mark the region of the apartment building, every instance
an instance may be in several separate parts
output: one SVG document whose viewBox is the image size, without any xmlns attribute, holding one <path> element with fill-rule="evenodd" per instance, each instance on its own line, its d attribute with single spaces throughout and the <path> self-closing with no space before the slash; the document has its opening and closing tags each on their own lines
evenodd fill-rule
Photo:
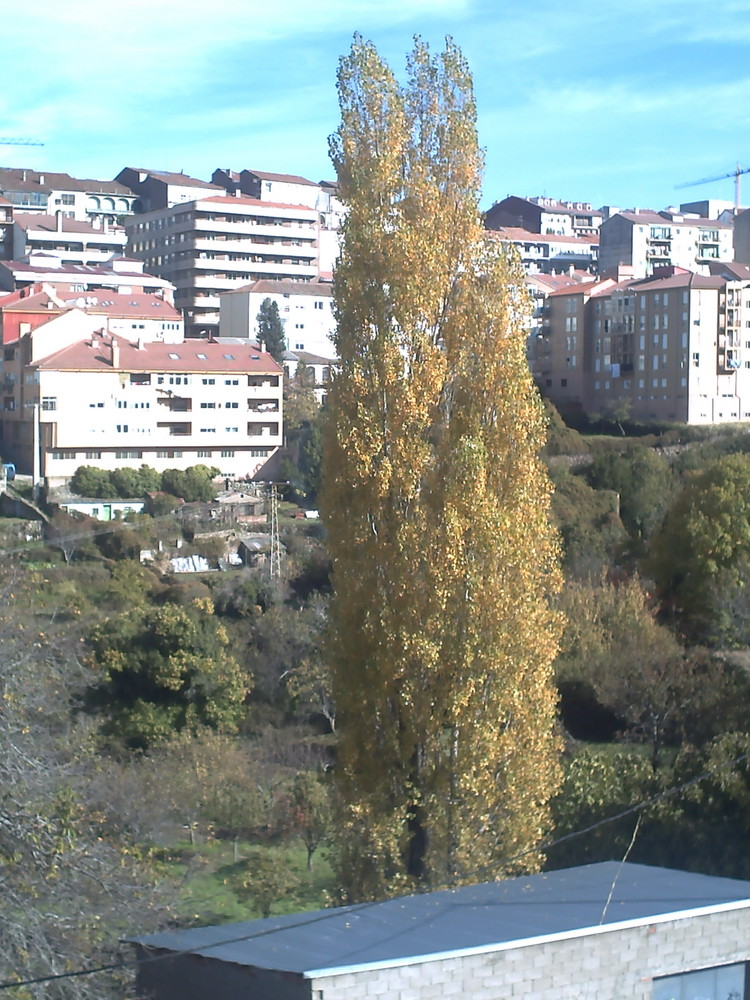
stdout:
<svg viewBox="0 0 750 1000">
<path fill-rule="evenodd" d="M 583 236 L 557 235 L 530 232 L 522 228 L 510 227 L 498 227 L 488 231 L 493 237 L 505 243 L 516 247 L 525 271 L 529 273 L 543 272 L 549 274 L 572 270 L 583 270 L 593 272 L 597 271 L 599 239 L 596 235 Z"/>
<path fill-rule="evenodd" d="M 268 299 L 276 303 L 284 329 L 288 350 L 306 352 L 329 359 L 335 357 L 332 337 L 335 327 L 333 311 L 333 291 L 331 283 L 318 280 L 308 282 L 261 280 L 220 295 L 220 337 L 257 338 L 257 317 L 263 302 Z"/>
<path fill-rule="evenodd" d="M 698 273 L 708 274 L 711 262 L 720 261 L 731 261 L 734 255 L 732 223 L 690 215 L 670 210 L 658 212 L 638 209 L 615 214 L 603 222 L 600 228 L 599 265 L 600 273 L 606 274 L 623 264 L 632 266 L 636 277 L 648 277 L 661 267 L 672 265 Z"/>
<path fill-rule="evenodd" d="M 105 220 L 113 224 L 121 217 L 139 210 L 136 196 L 129 188 L 115 180 L 107 181 L 74 178 L 66 173 L 34 171 L 30 169 L 0 168 L 0 192 L 17 211 L 27 214 L 36 213 L 54 215 L 58 210 L 66 217 L 84 221 Z"/>
<path fill-rule="evenodd" d="M 532 372 L 540 369 L 542 361 L 549 349 L 548 335 L 549 331 L 549 308 L 546 302 L 550 294 L 561 289 L 569 289 L 596 281 L 594 276 L 585 271 L 573 270 L 558 274 L 548 274 L 540 272 L 527 273 L 525 281 L 531 302 L 531 307 L 527 324 L 527 355 Z"/>
<path fill-rule="evenodd" d="M 603 209 L 593 209 L 590 203 L 565 201 L 543 197 L 524 198 L 516 196 L 509 196 L 494 204 L 486 214 L 486 226 L 490 229 L 505 227 L 521 228 L 533 233 L 566 236 L 588 237 L 595 236 L 607 212 Z"/>
<path fill-rule="evenodd" d="M 345 213 L 344 207 L 338 196 L 337 182 L 321 180 L 318 184 L 298 175 L 249 170 L 237 172 L 227 168 L 214 171 L 211 182 L 225 188 L 227 193 L 285 204 L 305 205 L 316 210 L 318 214 L 318 265 L 320 274 L 331 273 L 339 253 L 339 232 Z"/>
<path fill-rule="evenodd" d="M 86 292 L 96 289 L 118 290 L 126 294 L 132 291 L 152 292 L 160 294 L 172 304 L 174 296 L 174 286 L 166 280 L 145 273 L 141 261 L 121 256 L 111 258 L 103 264 L 80 265 L 67 263 L 44 252 L 32 252 L 22 261 L 0 261 L 0 303 L 6 293 L 27 289 L 39 283 L 47 283 L 62 291 Z"/>
<path fill-rule="evenodd" d="M 145 213 L 171 207 L 198 199 L 227 193 L 223 187 L 180 173 L 163 170 L 154 170 L 126 167 L 114 179 L 136 198 L 134 212 Z"/>
<path fill-rule="evenodd" d="M 82 221 L 65 216 L 60 210 L 55 215 L 14 213 L 11 259 L 18 260 L 32 253 L 42 253 L 68 264 L 104 264 L 114 256 L 122 254 L 126 244 L 125 230 L 119 226 L 110 226 L 107 221 Z"/>
<path fill-rule="evenodd" d="M 118 291 L 99 289 L 95 294 L 57 287 L 44 282 L 0 298 L 0 343 L 9 344 L 54 318 L 74 308 L 82 310 L 99 324 L 102 332 L 133 337 L 137 339 L 170 343 L 182 342 L 184 338 L 184 326 L 181 314 L 174 308 L 161 291 L 155 293 L 132 290 Z"/>
<path fill-rule="evenodd" d="M 175 305 L 184 312 L 187 337 L 209 337 L 219 334 L 219 295 L 260 279 L 291 279 L 297 281 L 312 281 L 318 277 L 317 239 L 318 217 L 315 209 L 302 205 L 292 205 L 224 195 L 196 200 L 136 217 L 126 224 L 129 252 L 144 262 L 146 270 L 170 281 L 175 287 Z"/>
<path fill-rule="evenodd" d="M 134 329 L 116 335 L 100 316 L 74 307 L 3 345 L 1 380 L 3 394 L 0 451 L 22 471 L 44 480 L 51 486 L 66 483 L 80 464 L 92 463 L 109 470 L 146 464 L 159 471 L 202 464 L 216 467 L 228 478 L 252 478 L 268 465 L 282 443 L 282 369 L 271 358 L 251 345 L 225 345 L 203 341 L 149 342 Z"/>
<path fill-rule="evenodd" d="M 534 372 L 543 392 L 563 410 L 591 413 L 619 413 L 640 420 L 672 421 L 702 424 L 750 420 L 750 280 L 698 274 L 670 266 L 648 279 L 604 280 L 578 288 L 563 288 L 548 295 L 549 324 Z"/>
</svg>

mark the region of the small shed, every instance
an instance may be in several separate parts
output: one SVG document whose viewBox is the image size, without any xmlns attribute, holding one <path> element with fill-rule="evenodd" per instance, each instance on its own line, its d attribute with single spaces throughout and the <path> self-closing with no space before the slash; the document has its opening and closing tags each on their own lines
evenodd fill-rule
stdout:
<svg viewBox="0 0 750 1000">
<path fill-rule="evenodd" d="M 56 504 L 60 509 L 70 514 L 80 514 L 105 522 L 117 519 L 118 517 L 125 518 L 128 513 L 141 513 L 145 507 L 145 502 L 141 499 L 98 499 L 76 498 L 68 500 L 61 500 Z"/>
<path fill-rule="evenodd" d="M 269 557 L 271 550 L 271 535 L 267 533 L 252 533 L 241 536 L 238 540 L 237 553 L 244 565 L 249 567 L 261 564 Z"/>
<path fill-rule="evenodd" d="M 747 984 L 750 964 L 750 882 L 614 861 L 399 898 L 234 924 L 173 931 L 132 939 L 138 958 L 137 994 L 159 1000 L 374 1000 L 487 1000 L 577 998 L 584 1000 L 669 1000 L 699 997 L 710 1000 L 750 1000 Z"/>
</svg>

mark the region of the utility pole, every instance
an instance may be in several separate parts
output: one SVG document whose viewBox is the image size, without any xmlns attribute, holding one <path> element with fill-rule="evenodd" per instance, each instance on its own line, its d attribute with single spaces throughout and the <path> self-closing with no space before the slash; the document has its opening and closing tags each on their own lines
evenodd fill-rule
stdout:
<svg viewBox="0 0 750 1000">
<path fill-rule="evenodd" d="M 280 542 L 279 535 L 278 512 L 278 496 L 277 489 L 275 484 L 271 484 L 269 493 L 270 507 L 271 538 L 270 557 L 270 576 L 271 580 L 280 579 L 281 575 Z"/>
</svg>

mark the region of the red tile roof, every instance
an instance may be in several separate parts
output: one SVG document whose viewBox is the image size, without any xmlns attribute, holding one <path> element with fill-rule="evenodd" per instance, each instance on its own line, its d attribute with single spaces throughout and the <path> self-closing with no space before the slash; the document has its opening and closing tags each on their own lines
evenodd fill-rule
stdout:
<svg viewBox="0 0 750 1000">
<path fill-rule="evenodd" d="M 77 371 L 112 371 L 112 341 L 116 342 L 120 350 L 120 361 L 116 370 L 127 372 L 158 373 L 162 372 L 200 374 L 244 373 L 281 374 L 283 370 L 268 353 L 262 353 L 250 345 L 226 345 L 200 340 L 187 340 L 179 344 L 146 343 L 140 348 L 120 336 L 93 341 L 98 346 L 92 346 L 91 340 L 84 340 L 56 352 L 39 361 L 33 366 L 44 370 Z"/>
<path fill-rule="evenodd" d="M 487 234 L 504 241 L 538 243 L 564 243 L 582 246 L 592 246 L 600 244 L 598 235 L 594 235 L 582 237 L 550 234 L 534 233 L 519 227 L 498 227 L 497 229 L 487 230 Z"/>
<path fill-rule="evenodd" d="M 201 203 L 218 203 L 226 205 L 251 205 L 256 207 L 288 209 L 303 210 L 310 213 L 315 213 L 316 210 L 308 206 L 266 201 L 245 196 L 238 197 L 234 196 L 219 195 L 196 199 Z"/>
<path fill-rule="evenodd" d="M 248 293 L 302 295 L 313 297 L 332 297 L 333 293 L 332 285 L 327 282 L 313 281 L 307 282 L 303 281 L 260 279 L 224 293 L 231 295 L 243 292 Z"/>
</svg>

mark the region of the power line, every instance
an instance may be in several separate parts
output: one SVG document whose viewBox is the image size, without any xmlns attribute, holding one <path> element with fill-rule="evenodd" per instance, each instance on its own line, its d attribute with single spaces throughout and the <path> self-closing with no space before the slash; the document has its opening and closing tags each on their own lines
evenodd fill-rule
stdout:
<svg viewBox="0 0 750 1000">
<path fill-rule="evenodd" d="M 538 851 L 545 850 L 605 826 L 633 813 L 642 811 L 705 780 L 720 771 L 750 759 L 750 752 L 745 752 L 679 784 L 641 801 L 617 813 L 577 830 L 547 841 L 535 847 L 526 849 L 470 872 L 464 873 L 464 877 L 480 876 Z M 119 962 L 52 975 L 21 980 L 0 982 L 0 990 L 4 990 L 58 980 L 89 975 L 121 968 L 168 960 L 195 953 L 194 947 L 149 956 L 140 960 L 123 958 Z M 221 946 L 259 939 L 289 928 L 285 926 L 267 928 L 253 933 L 237 935 L 201 946 L 201 951 L 207 951 Z M 300 920 L 294 927 L 306 927 L 332 918 L 337 915 L 334 909 L 318 913 L 306 920 Z M 377 905 L 383 901 L 377 900 L 346 906 L 347 912 L 357 913 Z M 443 883 L 423 892 L 430 892 L 454 887 L 449 883 Z"/>
</svg>

